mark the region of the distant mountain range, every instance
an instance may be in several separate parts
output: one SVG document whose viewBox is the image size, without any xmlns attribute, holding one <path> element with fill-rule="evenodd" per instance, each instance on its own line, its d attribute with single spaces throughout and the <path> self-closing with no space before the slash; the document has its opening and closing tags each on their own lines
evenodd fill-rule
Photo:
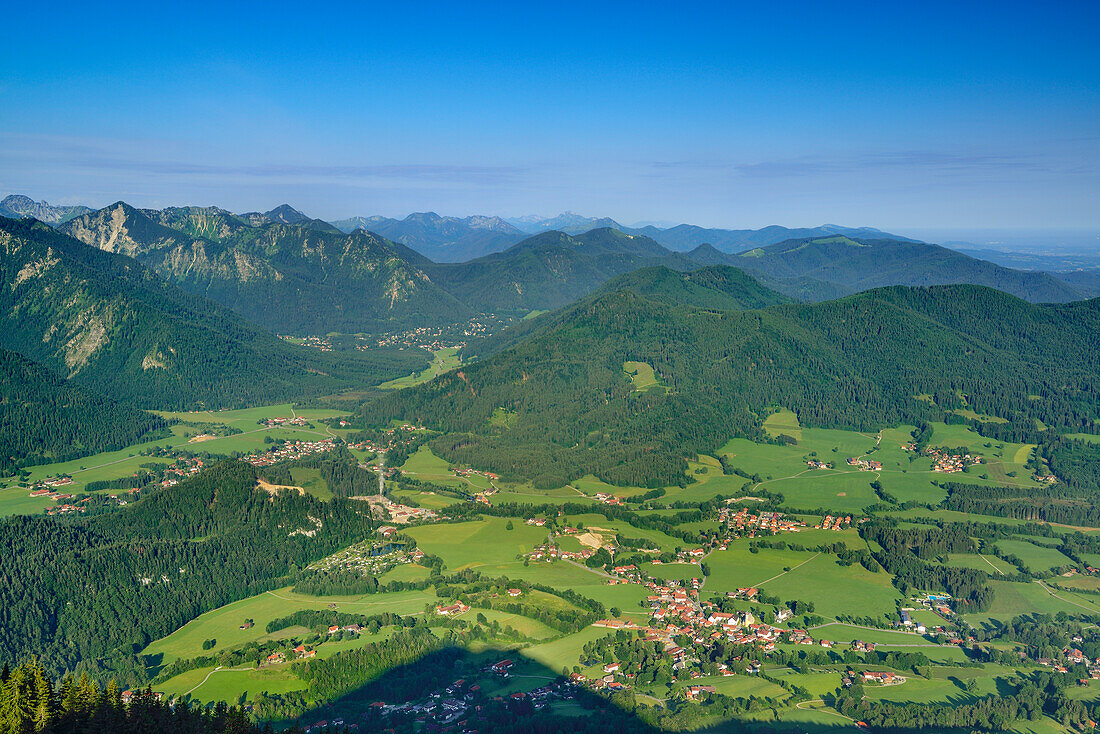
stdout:
<svg viewBox="0 0 1100 734">
<path fill-rule="evenodd" d="M 100 210 L 81 214 L 59 225 L 61 231 L 97 248 L 130 256 L 189 292 L 215 300 L 265 328 L 281 333 L 377 332 L 441 322 L 458 323 L 482 312 L 555 309 L 596 290 L 610 279 L 638 269 L 659 266 L 686 273 L 701 266 L 730 265 L 746 271 L 773 290 L 802 301 L 822 301 L 885 285 L 931 285 L 964 283 L 990 286 L 1033 302 L 1068 302 L 1100 293 L 1100 279 L 1088 272 L 1056 275 L 1011 269 L 945 248 L 864 228 L 854 229 L 830 225 L 809 229 L 717 230 L 681 225 L 668 229 L 583 228 L 606 221 L 568 213 L 549 219 L 527 218 L 515 221 L 530 229 L 554 225 L 581 232 L 548 231 L 526 236 L 515 224 L 496 217 L 442 217 L 432 213 L 411 215 L 400 221 L 378 217 L 344 220 L 336 227 L 284 205 L 263 213 L 236 214 L 216 207 L 179 207 L 142 210 L 120 202 Z M 464 252 L 499 249 L 461 262 L 452 261 Z M 423 252 L 443 253 L 435 261 Z"/>
<path fill-rule="evenodd" d="M 54 206 L 45 201 L 37 202 L 26 196 L 20 195 L 9 195 L 0 201 L 0 216 L 19 219 L 26 218 L 33 218 L 51 225 L 58 225 L 74 217 L 93 211 L 90 207 L 82 206 Z"/>
<path fill-rule="evenodd" d="M 401 220 L 377 216 L 352 218 L 332 223 L 345 233 L 361 229 L 376 233 L 393 241 L 409 246 L 435 262 L 459 262 L 506 249 L 525 238 L 525 233 L 503 219 L 489 216 L 443 217 L 432 212 L 412 214 Z"/>
</svg>

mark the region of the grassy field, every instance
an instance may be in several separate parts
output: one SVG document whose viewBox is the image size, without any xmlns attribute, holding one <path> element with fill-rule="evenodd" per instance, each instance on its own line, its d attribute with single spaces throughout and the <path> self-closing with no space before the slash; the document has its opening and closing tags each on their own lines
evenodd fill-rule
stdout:
<svg viewBox="0 0 1100 734">
<path fill-rule="evenodd" d="M 1015 573 L 1016 567 L 993 555 L 974 554 L 950 554 L 946 566 L 957 568 L 970 568 L 990 573 L 995 577 Z"/>
<path fill-rule="evenodd" d="M 802 440 L 802 428 L 796 415 L 791 411 L 785 408 L 781 409 L 767 417 L 763 423 L 764 430 L 773 438 L 781 434 L 785 434 L 798 440 Z"/>
<path fill-rule="evenodd" d="M 247 598 L 205 613 L 170 635 L 148 645 L 141 653 L 152 658 L 152 664 L 167 663 L 177 659 L 215 653 L 249 642 L 285 638 L 302 632 L 302 628 L 290 628 L 269 634 L 265 630 L 267 623 L 301 609 L 328 610 L 330 604 L 336 604 L 339 610 L 351 613 L 373 614 L 389 611 L 401 614 L 422 613 L 426 602 L 437 600 L 432 590 L 345 597 L 318 597 L 295 594 L 288 587 Z M 202 651 L 202 643 L 208 639 L 214 639 L 218 642 L 211 651 Z M 254 626 L 244 631 L 238 628 L 247 619 L 254 619 Z"/>
<path fill-rule="evenodd" d="M 1054 595 L 1038 583 L 1022 583 L 993 580 L 991 584 L 995 593 L 993 602 L 989 611 L 983 614 L 966 615 L 967 622 L 977 625 L 990 619 L 1008 621 L 1016 616 L 1033 613 L 1052 614 L 1062 611 L 1072 614 L 1100 614 L 1100 602 L 1093 601 L 1092 597 L 1061 590 L 1056 590 Z"/>
<path fill-rule="evenodd" d="M 401 389 L 414 386 L 430 380 L 462 365 L 457 348 L 446 348 L 434 352 L 432 363 L 422 371 L 382 383 L 378 387 L 382 389 Z"/>
<path fill-rule="evenodd" d="M 1020 558 L 1031 571 L 1039 572 L 1065 565 L 1076 565 L 1073 561 L 1056 549 L 1037 545 L 1023 540 L 1008 539 L 996 541 L 996 545 L 999 551 L 1008 555 L 1014 555 Z"/>
<path fill-rule="evenodd" d="M 645 362 L 633 361 L 627 361 L 623 363 L 623 369 L 626 374 L 630 376 L 635 389 L 640 392 L 644 392 L 660 385 L 652 366 Z"/>
<path fill-rule="evenodd" d="M 537 545 L 545 541 L 547 534 L 545 529 L 527 525 L 519 518 L 511 519 L 513 530 L 506 529 L 509 518 L 493 518 L 450 524 L 427 525 L 409 529 L 408 534 L 415 538 L 420 549 L 427 553 L 442 557 L 450 571 L 487 566 L 521 566 L 522 562 L 517 559 L 517 555 L 531 551 Z"/>
</svg>

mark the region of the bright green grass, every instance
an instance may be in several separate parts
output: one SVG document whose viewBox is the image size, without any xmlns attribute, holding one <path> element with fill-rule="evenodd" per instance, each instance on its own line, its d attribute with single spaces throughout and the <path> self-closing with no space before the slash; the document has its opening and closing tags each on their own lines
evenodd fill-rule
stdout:
<svg viewBox="0 0 1100 734">
<path fill-rule="evenodd" d="M 917 634 L 891 630 L 865 628 L 842 623 L 827 623 L 809 630 L 815 639 L 824 639 L 839 643 L 847 643 L 853 640 L 862 640 L 884 645 L 892 644 L 903 645 L 930 644 L 925 638 Z"/>
<path fill-rule="evenodd" d="M 593 627 L 588 627 L 576 633 L 564 636 L 552 641 L 529 647 L 523 650 L 524 656 L 542 664 L 552 670 L 557 671 L 564 667 L 570 668 L 574 665 L 578 664 L 584 645 L 590 642 L 616 633 L 605 628 Z"/>
<path fill-rule="evenodd" d="M 9 515 L 22 514 L 38 514 L 48 507 L 54 505 L 54 501 L 47 498 L 29 496 L 30 488 L 13 487 L 6 489 L 0 489 L 0 517 Z"/>
<path fill-rule="evenodd" d="M 762 582 L 784 573 L 784 568 L 792 568 L 812 558 L 816 554 L 804 551 L 776 550 L 764 548 L 755 554 L 749 552 L 747 546 L 731 546 L 725 551 L 716 551 L 710 554 L 706 561 L 710 570 L 706 585 L 706 591 L 712 593 L 724 593 L 738 588 L 759 587 Z"/>
<path fill-rule="evenodd" d="M 788 669 L 768 673 L 773 677 L 783 679 L 795 685 L 805 688 L 814 696 L 821 696 L 828 693 L 832 693 L 841 686 L 842 673 L 838 672 L 818 672 L 802 674 Z"/>
<path fill-rule="evenodd" d="M 202 668 L 182 674 L 159 685 L 157 689 L 171 696 L 178 696 L 190 690 L 191 700 L 209 702 L 224 701 L 235 703 L 254 698 L 261 693 L 280 694 L 307 688 L 307 684 L 292 673 L 289 663 L 254 670 Z"/>
<path fill-rule="evenodd" d="M 583 523 L 584 529 L 599 528 L 593 532 L 602 535 L 612 533 L 631 538 L 644 539 L 651 542 L 652 546 L 661 550 L 670 551 L 678 547 L 685 547 L 685 541 L 656 530 L 637 528 L 625 522 L 608 520 L 605 516 L 593 512 L 581 515 L 570 515 L 559 519 L 563 525 L 569 525 L 576 527 Z"/>
<path fill-rule="evenodd" d="M 1077 590 L 1097 592 L 1100 592 L 1100 578 L 1093 576 L 1074 575 L 1069 577 L 1058 577 L 1045 581 L 1050 586 L 1054 586 L 1071 591 Z"/>
<path fill-rule="evenodd" d="M 1016 616 L 1035 613 L 1048 614 L 1055 614 L 1060 611 L 1065 611 L 1070 614 L 1100 614 L 1100 603 L 1092 601 L 1091 597 L 1057 589 L 1054 597 L 1038 583 L 1007 582 L 994 580 L 989 583 L 994 590 L 994 599 L 988 613 L 967 615 L 966 619 L 973 624 L 978 625 L 990 619 L 1007 622 Z"/>
<path fill-rule="evenodd" d="M 658 386 L 659 382 L 655 374 L 652 366 L 645 362 L 631 361 L 625 361 L 623 364 L 623 369 L 632 380 L 635 390 L 640 392 L 644 392 Z"/>
<path fill-rule="evenodd" d="M 1095 434 L 1077 433 L 1066 434 L 1068 438 L 1085 441 L 1093 443 L 1100 443 L 1100 435 Z"/>
<path fill-rule="evenodd" d="M 690 685 L 710 685 L 715 687 L 717 693 L 736 698 L 761 697 L 786 698 L 787 692 L 777 685 L 757 676 L 747 675 L 736 675 L 732 676 L 704 676 L 691 681 Z"/>
<path fill-rule="evenodd" d="M 417 564 L 405 564 L 396 566 L 385 573 L 379 579 L 381 583 L 387 583 L 393 581 L 400 581 L 404 582 L 422 580 L 428 578 L 429 574 L 429 569 Z"/>
<path fill-rule="evenodd" d="M 428 492 L 400 492 L 396 491 L 392 493 L 393 499 L 398 502 L 402 502 L 405 498 L 409 498 L 415 501 L 417 505 L 429 509 L 438 510 L 452 505 L 459 501 L 455 498 L 450 496 Z"/>
<path fill-rule="evenodd" d="M 301 628 L 284 630 L 268 635 L 265 630 L 267 622 L 301 609 L 327 610 L 330 603 L 336 603 L 339 611 L 369 615 L 387 611 L 403 614 L 422 613 L 426 602 L 437 600 L 434 592 L 430 590 L 344 597 L 318 597 L 296 594 L 285 588 L 247 598 L 205 613 L 166 637 L 151 643 L 142 653 L 148 656 L 164 656 L 161 660 L 153 662 L 168 663 L 180 658 L 188 658 L 211 653 L 202 649 L 202 643 L 210 638 L 218 640 L 213 653 L 249 642 L 284 638 L 302 632 Z M 239 626 L 248 618 L 254 619 L 254 627 L 240 631 Z"/>
<path fill-rule="evenodd" d="M 408 473 L 428 478 L 453 477 L 449 463 L 436 455 L 426 446 L 421 446 L 416 453 L 410 456 L 401 468 L 402 472 Z"/>
<path fill-rule="evenodd" d="M 1000 417 L 982 414 L 969 409 L 957 409 L 950 412 L 965 418 L 986 423 L 1009 423 L 1006 419 Z"/>
<path fill-rule="evenodd" d="M 607 493 L 622 497 L 630 497 L 645 493 L 648 489 L 640 487 L 621 487 L 608 484 L 591 475 L 587 475 L 572 482 L 571 485 L 585 494 L 589 496 L 593 496 L 598 493 Z"/>
<path fill-rule="evenodd" d="M 521 518 L 493 518 L 450 524 L 427 525 L 409 529 L 407 533 L 415 538 L 420 549 L 427 553 L 442 557 L 451 571 L 497 564 L 516 562 L 517 555 L 531 551 L 537 545 L 545 541 L 547 534 L 545 529 L 526 525 Z M 505 528 L 510 519 L 513 525 L 512 531 Z"/>
<path fill-rule="evenodd" d="M 489 622 L 498 621 L 502 627 L 510 626 L 522 635 L 535 640 L 545 640 L 559 636 L 560 632 L 540 622 L 521 615 L 496 610 L 481 608 L 474 608 L 461 618 L 469 622 L 475 621 L 478 614 L 483 614 Z"/>
<path fill-rule="evenodd" d="M 785 408 L 781 408 L 776 412 L 767 417 L 763 423 L 764 430 L 773 438 L 781 434 L 785 434 L 798 440 L 802 440 L 802 428 L 795 413 Z"/>
<path fill-rule="evenodd" d="M 955 568 L 970 568 L 992 574 L 994 577 L 1016 573 L 1015 567 L 994 555 L 974 554 L 950 554 L 947 561 L 944 565 Z"/>
<path fill-rule="evenodd" d="M 925 679 L 909 674 L 904 684 L 889 686 L 879 686 L 865 685 L 864 689 L 866 698 L 875 701 L 886 701 L 898 703 L 945 704 L 958 705 L 976 700 L 977 695 L 968 693 L 949 680 Z M 996 692 L 995 682 L 990 679 L 979 679 L 979 689 L 975 694 L 982 695 Z"/>
<path fill-rule="evenodd" d="M 505 576 L 548 585 L 556 589 L 569 589 L 600 602 L 608 609 L 615 607 L 620 608 L 625 616 L 639 622 L 648 620 L 650 614 L 638 605 L 649 592 L 642 586 L 631 584 L 609 585 L 606 577 L 587 568 L 562 561 L 550 563 L 534 562 L 525 567 L 522 562 L 513 562 L 482 567 L 477 570 L 489 576 Z"/>
<path fill-rule="evenodd" d="M 457 348 L 446 348 L 434 352 L 432 363 L 422 371 L 382 383 L 378 387 L 382 389 L 401 389 L 414 386 L 428 381 L 438 376 L 461 366 L 461 360 Z"/>
<path fill-rule="evenodd" d="M 770 594 L 784 600 L 796 599 L 813 602 L 817 613 L 828 618 L 843 614 L 876 617 L 894 610 L 899 594 L 891 583 L 891 577 L 885 572 L 871 573 L 858 564 L 843 567 L 837 563 L 835 557 L 827 554 L 821 554 L 799 567 L 792 567 L 791 571 L 764 583 L 762 587 Z M 708 581 L 707 590 L 713 592 Z"/>
<path fill-rule="evenodd" d="M 703 579 L 701 568 L 698 564 L 675 563 L 663 564 L 643 563 L 641 569 L 646 573 L 655 578 L 664 579 L 677 580 L 681 581 L 695 578 Z"/>
<path fill-rule="evenodd" d="M 1002 553 L 1018 556 L 1031 571 L 1043 571 L 1065 565 L 1075 565 L 1073 561 L 1059 551 L 1053 548 L 1039 546 L 1023 540 L 1006 539 L 997 541 L 996 546 Z"/>
<path fill-rule="evenodd" d="M 300 467 L 295 467 L 290 470 L 293 481 L 293 485 L 302 487 L 306 493 L 323 500 L 331 499 L 333 495 L 327 483 L 320 475 L 320 470 Z"/>
</svg>

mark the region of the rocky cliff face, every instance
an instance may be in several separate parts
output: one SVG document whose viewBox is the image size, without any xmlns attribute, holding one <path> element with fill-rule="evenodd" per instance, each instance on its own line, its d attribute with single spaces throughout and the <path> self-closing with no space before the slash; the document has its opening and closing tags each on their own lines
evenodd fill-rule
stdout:
<svg viewBox="0 0 1100 734">
<path fill-rule="evenodd" d="M 409 325 L 427 320 L 460 320 L 469 316 L 468 309 L 438 287 L 424 271 L 408 259 L 420 259 L 414 252 L 362 229 L 349 234 L 304 225 L 265 221 L 255 227 L 246 218 L 215 208 L 186 207 L 161 210 L 138 210 L 121 202 L 66 223 L 62 231 L 96 248 L 132 256 L 185 289 L 224 304 L 251 320 L 277 332 L 367 331 Z M 293 220 L 292 214 L 282 210 L 280 217 Z"/>
</svg>

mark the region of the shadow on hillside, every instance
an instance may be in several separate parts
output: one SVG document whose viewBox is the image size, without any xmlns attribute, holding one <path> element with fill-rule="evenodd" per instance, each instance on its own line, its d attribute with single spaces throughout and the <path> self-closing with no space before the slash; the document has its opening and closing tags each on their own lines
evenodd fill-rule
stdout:
<svg viewBox="0 0 1100 734">
<path fill-rule="evenodd" d="M 280 728 L 294 724 L 305 730 L 321 731 L 321 725 L 340 726 L 357 725 L 360 732 L 460 732 L 465 731 L 600 734 L 653 734 L 680 731 L 829 734 L 855 730 L 854 722 L 830 712 L 799 714 L 808 721 L 776 722 L 764 703 L 752 705 L 743 698 L 726 715 L 754 719 L 749 721 L 734 719 L 723 721 L 702 714 L 710 709 L 693 702 L 670 700 L 665 704 L 627 690 L 608 695 L 570 684 L 564 675 L 515 651 L 489 649 L 478 653 L 456 646 L 433 652 L 415 663 L 391 670 L 376 679 L 341 696 L 331 703 L 309 709 L 295 719 L 282 719 Z M 492 665 L 511 660 L 506 676 L 493 671 Z M 836 724 L 811 721 L 836 717 Z M 916 730 L 890 729 L 898 733 Z"/>
</svg>

